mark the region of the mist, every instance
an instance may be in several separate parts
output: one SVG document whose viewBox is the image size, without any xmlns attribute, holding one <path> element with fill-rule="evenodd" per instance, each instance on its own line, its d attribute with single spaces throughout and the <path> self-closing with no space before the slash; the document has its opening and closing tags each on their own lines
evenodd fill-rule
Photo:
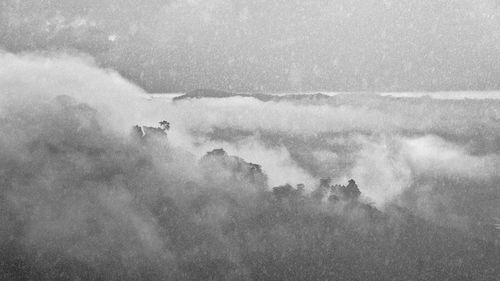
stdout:
<svg viewBox="0 0 500 281">
<path fill-rule="evenodd" d="M 90 56 L 72 53 L 41 52 L 16 54 L 5 51 L 0 54 L 0 250 L 0 277 L 4 280 L 310 280 L 337 279 L 362 280 L 373 279 L 441 280 L 445 277 L 472 280 L 495 280 L 499 273 L 496 265 L 500 256 L 499 235 L 494 225 L 499 209 L 498 100 L 437 100 L 430 98 L 400 98 L 375 95 L 343 94 L 316 98 L 309 96 L 274 96 L 268 101 L 253 97 L 205 98 L 176 100 L 150 95 L 112 69 L 103 67 Z M 319 183 L 329 177 L 333 184 L 344 184 L 354 178 L 362 196 L 354 199 L 340 198 Z M 158 121 L 170 121 L 170 129 L 161 130 Z"/>
</svg>

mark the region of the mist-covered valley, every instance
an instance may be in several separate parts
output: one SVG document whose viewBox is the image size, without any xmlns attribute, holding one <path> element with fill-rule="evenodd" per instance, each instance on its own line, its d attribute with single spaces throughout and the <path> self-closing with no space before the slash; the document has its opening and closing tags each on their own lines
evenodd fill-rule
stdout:
<svg viewBox="0 0 500 281">
<path fill-rule="evenodd" d="M 500 191 L 499 187 L 500 101 L 493 99 L 437 99 L 429 97 L 397 97 L 366 93 L 273 95 L 264 93 L 251 95 L 207 90 L 194 91 L 174 99 L 166 95 L 150 95 L 112 70 L 102 68 L 89 57 L 71 54 L 35 53 L 14 54 L 3 51 L 0 61 L 0 280 L 498 280 L 500 273 Z"/>
</svg>

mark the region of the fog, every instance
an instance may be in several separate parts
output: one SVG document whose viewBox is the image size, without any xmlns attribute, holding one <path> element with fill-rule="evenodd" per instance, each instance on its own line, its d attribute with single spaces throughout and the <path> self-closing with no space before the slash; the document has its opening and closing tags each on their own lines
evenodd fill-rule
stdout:
<svg viewBox="0 0 500 281">
<path fill-rule="evenodd" d="M 121 0 L 0 0 L 0 281 L 213 280 L 500 280 L 500 71 L 500 9 L 497 0 L 272 0 Z"/>
<path fill-rule="evenodd" d="M 5 51 L 0 54 L 0 261 L 0 277 L 4 280 L 314 280 L 334 279 L 365 280 L 440 280 L 444 279 L 495 280 L 499 275 L 497 264 L 500 256 L 499 235 L 495 225 L 499 210 L 498 100 L 444 100 L 359 94 L 341 94 L 333 96 L 274 96 L 269 101 L 253 97 L 204 98 L 175 100 L 152 96 L 111 69 L 103 68 L 91 57 L 69 53 L 41 52 L 16 54 Z M 335 199 L 318 184 L 321 178 L 331 178 L 333 184 L 344 184 L 354 178 L 362 194 L 356 199 Z M 272 187 L 305 184 L 304 192 L 293 188 L 286 193 Z M 170 122 L 170 130 L 153 130 L 162 119 Z M 221 147 L 226 153 L 205 154 Z M 146 126 L 138 134 L 133 125 Z"/>
</svg>

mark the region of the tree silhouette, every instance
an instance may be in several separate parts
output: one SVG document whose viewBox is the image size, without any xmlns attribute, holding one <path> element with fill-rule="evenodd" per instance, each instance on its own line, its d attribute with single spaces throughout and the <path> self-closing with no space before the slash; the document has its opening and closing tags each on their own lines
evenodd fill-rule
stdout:
<svg viewBox="0 0 500 281">
<path fill-rule="evenodd" d="M 160 121 L 159 124 L 160 124 L 160 128 L 164 131 L 168 131 L 170 128 L 170 123 L 168 121 L 164 120 L 162 121 Z"/>
</svg>

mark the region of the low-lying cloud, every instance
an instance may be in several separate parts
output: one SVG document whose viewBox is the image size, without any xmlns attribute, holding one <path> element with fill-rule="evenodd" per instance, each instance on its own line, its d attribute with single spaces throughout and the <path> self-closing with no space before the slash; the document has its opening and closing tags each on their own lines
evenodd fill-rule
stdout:
<svg viewBox="0 0 500 281">
<path fill-rule="evenodd" d="M 491 246 L 492 239 L 482 229 L 471 231 L 474 219 L 482 222 L 498 210 L 493 201 L 480 201 L 498 194 L 496 134 L 487 132 L 498 125 L 488 104 L 436 103 L 442 111 L 419 124 L 415 118 L 426 115 L 433 101 L 424 101 L 417 117 L 407 119 L 405 100 L 360 100 L 353 96 L 350 104 L 334 104 L 330 101 L 264 102 L 249 98 L 187 100 L 177 103 L 149 100 L 141 89 L 128 82 L 113 71 L 100 69 L 88 58 L 48 54 L 41 55 L 1 53 L 0 58 L 0 243 L 1 252 L 0 275 L 8 280 L 100 279 L 115 280 L 208 280 L 265 280 L 288 279 L 292 276 L 365 280 L 374 274 L 385 280 L 396 276 L 415 277 L 428 272 L 463 272 L 484 278 L 497 260 L 497 252 L 485 253 L 480 260 L 468 252 Z M 391 211 L 383 214 L 361 203 L 332 206 L 327 202 L 316 202 L 306 194 L 280 201 L 264 190 L 275 185 L 306 183 L 308 190 L 313 190 L 318 177 L 310 168 L 323 164 L 338 169 L 330 174 L 338 184 L 355 177 L 364 196 Z M 258 189 L 244 188 L 250 183 L 228 177 L 214 183 L 207 179 L 204 167 L 197 162 L 206 152 L 220 147 L 246 161 L 261 164 L 270 186 Z M 151 125 L 164 119 L 173 123 L 167 137 L 142 138 L 133 132 L 132 125 Z M 438 228 L 406 213 L 393 210 L 394 203 L 436 223 L 458 228 L 461 232 Z M 453 264 L 444 263 L 439 253 L 451 254 L 464 247 L 464 251 Z M 456 119 L 436 119 L 458 109 L 471 111 L 469 115 Z M 486 150 L 478 149 L 478 142 L 490 144 Z M 345 270 L 349 264 L 360 264 L 359 269 Z M 387 265 L 400 271 L 387 273 Z M 482 242 L 467 240 L 473 235 Z M 373 250 L 366 258 L 366 246 Z M 451 125 L 464 125 L 460 131 Z M 472 138 L 477 131 L 482 138 Z M 221 130 L 229 130 L 227 138 Z M 473 125 L 484 124 L 479 130 Z"/>
</svg>

